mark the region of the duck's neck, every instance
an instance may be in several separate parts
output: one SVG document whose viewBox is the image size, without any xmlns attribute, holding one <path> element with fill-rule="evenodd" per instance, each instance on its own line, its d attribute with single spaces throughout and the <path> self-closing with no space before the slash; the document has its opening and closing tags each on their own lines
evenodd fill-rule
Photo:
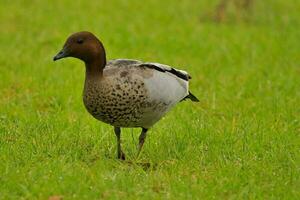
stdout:
<svg viewBox="0 0 300 200">
<path fill-rule="evenodd" d="M 103 76 L 103 71 L 106 65 L 106 56 L 104 48 L 102 44 L 100 43 L 99 49 L 96 54 L 92 56 L 92 58 L 85 62 L 86 68 L 86 79 L 101 79 Z"/>
<path fill-rule="evenodd" d="M 97 61 L 86 63 L 85 62 L 86 68 L 86 79 L 89 79 L 102 78 L 103 74 L 103 70 L 106 64 L 106 62 L 100 62 L 99 60 L 95 60 Z"/>
</svg>

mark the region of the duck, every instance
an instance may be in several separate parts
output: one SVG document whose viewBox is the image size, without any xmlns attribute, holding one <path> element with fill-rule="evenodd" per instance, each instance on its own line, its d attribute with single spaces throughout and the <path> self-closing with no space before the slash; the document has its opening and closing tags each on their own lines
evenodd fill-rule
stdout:
<svg viewBox="0 0 300 200">
<path fill-rule="evenodd" d="M 125 161 L 125 154 L 122 150 L 121 145 L 121 128 L 141 128 L 137 152 L 137 157 L 139 156 L 146 138 L 148 130 L 155 124 L 179 102 L 189 99 L 194 102 L 199 102 L 198 98 L 189 91 L 189 83 L 191 76 L 185 71 L 164 64 L 148 62 L 143 62 L 139 60 L 127 59 L 115 59 L 108 61 L 106 59 L 106 52 L 102 43 L 93 33 L 86 31 L 82 31 L 71 34 L 67 39 L 62 48 L 53 59 L 55 61 L 69 57 L 77 58 L 84 62 L 85 66 L 85 78 L 83 92 L 83 102 L 87 111 L 96 119 L 114 127 L 114 132 L 117 139 L 117 158 Z"/>
</svg>

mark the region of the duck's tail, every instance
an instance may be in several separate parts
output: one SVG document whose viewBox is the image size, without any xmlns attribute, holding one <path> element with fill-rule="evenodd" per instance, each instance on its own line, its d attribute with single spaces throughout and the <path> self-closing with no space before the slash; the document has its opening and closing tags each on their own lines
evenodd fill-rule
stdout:
<svg viewBox="0 0 300 200">
<path fill-rule="evenodd" d="M 189 91 L 189 94 L 180 101 L 182 101 L 188 99 L 189 99 L 194 102 L 199 102 L 199 99 L 195 96 Z"/>
</svg>

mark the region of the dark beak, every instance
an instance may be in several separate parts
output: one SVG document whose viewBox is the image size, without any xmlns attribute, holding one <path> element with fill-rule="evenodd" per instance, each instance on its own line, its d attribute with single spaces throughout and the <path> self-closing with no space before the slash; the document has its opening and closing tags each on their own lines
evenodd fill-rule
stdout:
<svg viewBox="0 0 300 200">
<path fill-rule="evenodd" d="M 55 61 L 68 56 L 68 55 L 65 48 L 63 48 L 53 59 L 53 61 Z"/>
</svg>

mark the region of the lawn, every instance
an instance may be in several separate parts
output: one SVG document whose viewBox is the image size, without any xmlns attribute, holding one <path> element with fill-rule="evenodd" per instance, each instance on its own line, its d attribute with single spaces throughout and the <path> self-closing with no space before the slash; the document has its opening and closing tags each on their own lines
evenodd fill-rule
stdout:
<svg viewBox="0 0 300 200">
<path fill-rule="evenodd" d="M 300 28 L 300 0 L 275 0 L 255 1 L 253 8 L 247 19 L 236 16 L 232 7 L 225 22 L 217 23 L 213 21 L 211 15 L 218 0 L 181 0 L 146 0 L 76 1 L 67 0 L 57 1 L 1 0 L 0 17 L 0 199 L 47 199 L 54 196 L 65 199 L 300 199 Z M 140 129 L 123 129 L 122 137 L 124 150 L 131 163 L 118 161 L 116 157 L 116 139 L 111 126 L 97 121 L 86 112 L 82 102 L 82 93 L 85 69 L 83 63 L 74 59 L 66 59 L 53 63 L 52 58 L 61 48 L 69 34 L 87 29 L 100 37 L 106 48 L 108 59 L 119 58 L 129 58 L 164 63 L 188 71 L 191 75 L 190 89 L 200 99 L 200 103 L 182 102 L 150 130 L 140 158 L 135 160 L 136 146 Z"/>
</svg>

